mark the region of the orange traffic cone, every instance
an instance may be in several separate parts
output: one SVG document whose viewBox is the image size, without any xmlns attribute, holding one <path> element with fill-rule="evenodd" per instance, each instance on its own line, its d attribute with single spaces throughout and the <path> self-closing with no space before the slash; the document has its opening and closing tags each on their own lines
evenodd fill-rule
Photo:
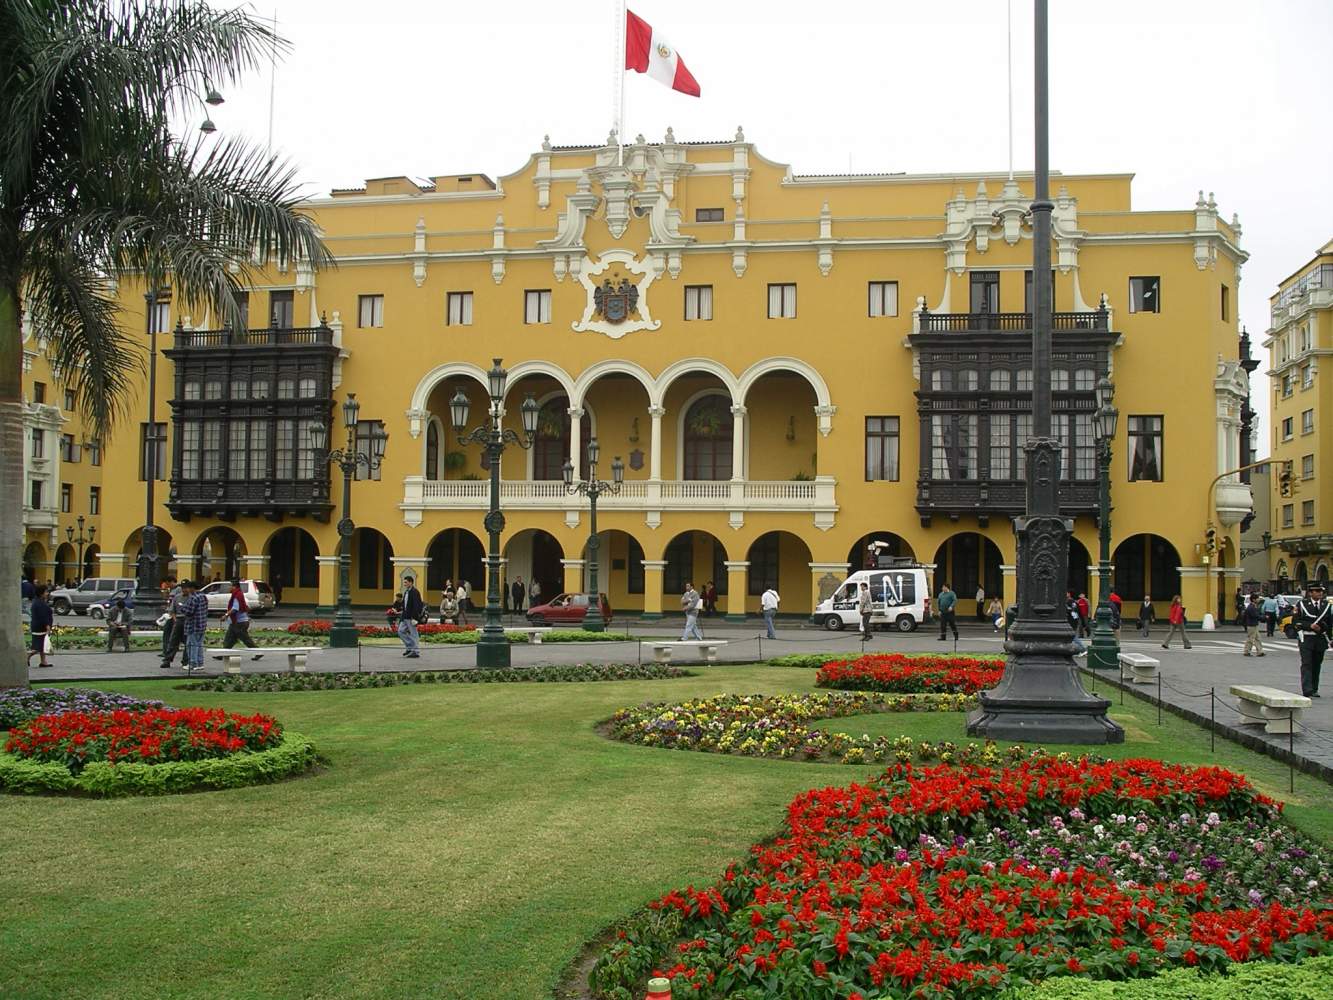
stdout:
<svg viewBox="0 0 1333 1000">
<path fill-rule="evenodd" d="M 647 994 L 644 1000 L 671 1000 L 671 989 L 670 980 L 660 977 L 651 979 L 647 983 Z"/>
</svg>

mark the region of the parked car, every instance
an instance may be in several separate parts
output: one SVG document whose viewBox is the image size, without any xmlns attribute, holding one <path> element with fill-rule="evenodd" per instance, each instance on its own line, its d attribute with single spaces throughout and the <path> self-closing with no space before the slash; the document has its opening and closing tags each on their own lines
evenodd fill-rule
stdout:
<svg viewBox="0 0 1333 1000">
<path fill-rule="evenodd" d="M 135 582 L 133 578 L 92 577 L 84 580 L 75 588 L 59 588 L 53 591 L 50 597 L 50 603 L 55 614 L 66 615 L 73 613 L 86 613 L 92 604 L 109 599 L 116 591 L 124 589 L 134 590 Z"/>
<path fill-rule="evenodd" d="M 134 587 L 118 589 L 109 597 L 95 602 L 88 607 L 87 614 L 95 620 L 104 620 L 117 599 L 125 601 L 125 606 L 130 609 L 134 609 Z"/>
<path fill-rule="evenodd" d="M 262 617 L 272 611 L 276 605 L 272 590 L 266 582 L 256 580 L 246 579 L 240 581 L 240 586 L 252 617 Z M 218 581 L 206 585 L 200 591 L 207 598 L 209 614 L 225 615 L 231 591 L 230 581 Z"/>
<path fill-rule="evenodd" d="M 859 587 L 862 582 L 868 583 L 872 597 L 871 628 L 891 627 L 901 632 L 910 632 L 929 620 L 931 600 L 924 568 L 917 566 L 903 566 L 859 571 L 850 575 L 831 596 L 818 605 L 811 617 L 812 623 L 831 631 L 859 625 Z"/>
<path fill-rule="evenodd" d="M 533 625 L 562 625 L 574 627 L 581 627 L 587 614 L 589 606 L 588 596 L 584 594 L 562 593 L 548 602 L 529 608 L 526 614 L 529 623 Z M 600 598 L 601 612 L 605 622 L 610 623 L 612 619 L 612 611 L 606 593 L 601 593 Z"/>
</svg>

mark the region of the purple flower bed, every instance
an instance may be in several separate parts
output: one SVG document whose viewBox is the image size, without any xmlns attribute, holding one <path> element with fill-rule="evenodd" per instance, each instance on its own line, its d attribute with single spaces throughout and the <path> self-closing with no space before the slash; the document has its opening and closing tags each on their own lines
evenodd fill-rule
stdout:
<svg viewBox="0 0 1333 1000">
<path fill-rule="evenodd" d="M 76 688 L 0 689 L 0 730 L 8 730 L 43 715 L 56 715 L 71 712 L 93 712 L 118 710 L 167 709 L 172 708 L 157 700 L 145 700 L 122 694 L 103 691 L 96 689 Z"/>
</svg>

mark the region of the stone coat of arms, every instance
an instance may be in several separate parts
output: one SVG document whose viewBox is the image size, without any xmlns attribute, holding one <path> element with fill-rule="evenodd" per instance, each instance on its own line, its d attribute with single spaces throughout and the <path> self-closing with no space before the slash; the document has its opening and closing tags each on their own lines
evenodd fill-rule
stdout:
<svg viewBox="0 0 1333 1000">
<path fill-rule="evenodd" d="M 594 290 L 594 314 L 600 316 L 609 323 L 620 324 L 637 308 L 639 294 L 637 287 L 624 278 L 615 286 L 609 278 Z"/>
<path fill-rule="evenodd" d="M 571 325 L 576 332 L 596 332 L 617 339 L 636 331 L 660 329 L 661 323 L 653 319 L 649 311 L 648 294 L 656 275 L 649 260 L 636 258 L 629 250 L 613 249 L 602 253 L 596 262 L 586 258 L 578 273 L 578 279 L 588 293 L 583 316 Z"/>
</svg>

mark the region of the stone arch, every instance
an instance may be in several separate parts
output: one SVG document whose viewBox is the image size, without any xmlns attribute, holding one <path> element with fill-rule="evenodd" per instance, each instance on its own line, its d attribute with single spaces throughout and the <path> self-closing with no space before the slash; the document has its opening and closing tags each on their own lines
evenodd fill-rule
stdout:
<svg viewBox="0 0 1333 1000">
<path fill-rule="evenodd" d="M 584 370 L 575 381 L 570 397 L 570 406 L 576 408 L 581 407 L 592 384 L 602 377 L 609 374 L 627 374 L 640 383 L 648 396 L 651 406 L 655 398 L 656 382 L 647 370 L 635 363 L 627 360 L 608 359 L 597 363 Z"/>
<path fill-rule="evenodd" d="M 387 603 L 399 586 L 399 576 L 392 561 L 394 553 L 392 544 L 387 535 L 375 528 L 367 526 L 357 526 L 350 540 L 350 582 L 354 600 Z"/>
<path fill-rule="evenodd" d="M 482 539 L 468 528 L 450 526 L 437 531 L 427 546 L 426 579 L 422 588 L 427 600 L 439 600 L 446 579 L 456 586 L 465 580 L 470 584 L 474 593 L 481 596 L 473 598 L 476 605 L 484 605 L 486 588 L 485 545 Z"/>
<path fill-rule="evenodd" d="M 320 567 L 318 561 L 319 549 L 317 540 L 303 527 L 288 525 L 272 531 L 262 546 L 262 553 L 268 557 L 268 580 L 277 600 L 298 603 L 317 603 Z M 336 573 L 336 566 L 328 571 Z"/>
<path fill-rule="evenodd" d="M 418 382 L 412 394 L 408 415 L 414 422 L 418 422 L 418 428 L 413 434 L 415 438 L 424 428 L 419 422 L 423 421 L 427 403 L 432 392 L 439 383 L 462 376 L 473 379 L 485 388 L 488 384 L 485 370 L 477 365 L 466 362 L 449 362 L 437 366 L 425 374 Z"/>
<path fill-rule="evenodd" d="M 157 525 L 157 549 L 159 553 L 159 578 L 164 578 L 169 574 L 177 574 L 176 558 L 177 550 L 171 533 L 165 526 Z M 123 558 L 123 570 L 111 575 L 137 576 L 139 568 L 139 556 L 141 552 L 141 529 L 136 528 L 127 538 L 122 548 Z"/>
<path fill-rule="evenodd" d="M 663 406 L 666 394 L 672 383 L 682 376 L 694 373 L 703 373 L 713 375 L 721 381 L 730 397 L 732 406 L 739 405 L 739 386 L 736 378 L 728 367 L 712 359 L 695 357 L 682 359 L 668 366 L 657 378 L 654 390 L 650 395 L 650 406 Z"/>
<path fill-rule="evenodd" d="M 647 586 L 647 580 L 643 562 L 645 554 L 641 541 L 632 533 L 619 528 L 604 528 L 598 531 L 598 589 L 607 595 L 609 604 L 616 614 L 629 610 L 643 610 Z M 579 558 L 584 561 L 580 585 L 581 591 L 589 591 L 591 581 L 589 553 L 585 539 Z"/>
<path fill-rule="evenodd" d="M 724 564 L 730 557 L 722 539 L 708 531 L 700 529 L 689 529 L 678 533 L 669 540 L 663 550 L 662 559 L 665 563 L 662 578 L 667 607 L 671 607 L 671 595 L 681 595 L 685 581 L 692 582 L 700 592 L 707 581 L 712 580 L 720 597 L 728 594 L 728 575 Z"/>
<path fill-rule="evenodd" d="M 933 592 L 938 594 L 945 583 L 949 583 L 958 598 L 960 616 L 965 608 L 980 619 L 984 611 L 985 601 L 978 609 L 975 598 L 979 584 L 985 592 L 987 599 L 997 596 L 1003 597 L 1003 555 L 995 541 L 982 532 L 958 532 L 945 539 L 935 552 Z"/>
<path fill-rule="evenodd" d="M 52 574 L 54 580 L 62 587 L 73 583 L 74 577 L 78 575 L 77 554 L 74 545 L 66 541 L 57 547 L 55 558 L 56 565 Z"/>
<path fill-rule="evenodd" d="M 82 574 L 84 578 L 90 577 L 98 575 L 98 560 L 100 556 L 100 545 L 91 542 L 85 550 L 84 557 L 84 564 L 82 570 Z"/>
<path fill-rule="evenodd" d="M 1176 549 L 1167 539 L 1151 533 L 1140 533 L 1122 540 L 1113 552 L 1115 590 L 1124 602 L 1141 602 L 1144 596 L 1154 596 L 1154 604 L 1165 607 L 1171 597 L 1181 592 L 1180 558 Z"/>
<path fill-rule="evenodd" d="M 1069 539 L 1066 589 L 1077 597 L 1081 593 L 1087 594 L 1092 604 L 1096 605 L 1097 597 L 1095 593 L 1088 594 L 1090 568 L 1094 565 L 1087 548 L 1077 537 L 1071 535 Z"/>
<path fill-rule="evenodd" d="M 41 580 L 37 568 L 46 562 L 47 553 L 44 545 L 38 541 L 32 541 L 25 547 L 22 557 L 22 574 L 32 580 Z"/>
<path fill-rule="evenodd" d="M 1325 562 L 1321 561 L 1316 568 L 1315 575 L 1315 579 L 1322 583 L 1328 584 L 1330 577 L 1330 572 L 1329 565 Z"/>
<path fill-rule="evenodd" d="M 564 548 L 556 536 L 541 528 L 527 528 L 516 532 L 505 540 L 503 549 L 506 583 L 522 577 L 528 595 L 531 595 L 531 581 L 535 578 L 540 584 L 540 600 L 544 601 L 564 592 L 564 567 L 562 561 L 566 556 Z"/>
<path fill-rule="evenodd" d="M 508 368 L 508 379 L 506 383 L 506 397 L 512 391 L 512 387 L 525 376 L 544 375 L 551 377 L 564 389 L 567 398 L 573 400 L 575 391 L 575 380 L 561 367 L 552 362 L 541 360 L 528 360 L 516 364 Z M 508 409 L 507 398 L 505 404 Z"/>
<path fill-rule="evenodd" d="M 228 579 L 244 575 L 244 560 L 248 550 L 241 534 L 226 525 L 215 525 L 202 532 L 198 537 L 192 550 L 196 560 L 194 567 L 199 581 L 205 583 Z M 159 549 L 165 547 L 161 537 L 163 533 L 159 528 Z"/>
<path fill-rule="evenodd" d="M 747 597 L 756 602 L 746 610 L 760 610 L 757 600 L 770 585 L 781 597 L 780 612 L 784 614 L 808 614 L 814 610 L 810 581 L 810 564 L 813 560 L 811 549 L 803 537 L 792 531 L 777 529 L 761 533 L 748 547 L 745 558 L 749 564 L 747 568 Z"/>
<path fill-rule="evenodd" d="M 818 370 L 806 362 L 796 358 L 783 356 L 766 358 L 752 365 L 744 371 L 738 379 L 736 399 L 738 405 L 744 405 L 750 389 L 758 379 L 766 374 L 783 371 L 801 375 L 815 391 L 818 406 L 827 407 L 831 405 L 830 394 L 826 383 Z"/>
<path fill-rule="evenodd" d="M 847 560 L 850 573 L 867 568 L 876 568 L 868 563 L 868 547 L 872 541 L 883 542 L 887 545 L 880 550 L 880 555 L 916 561 L 916 557 L 913 548 L 904 537 L 891 531 L 878 530 L 860 537 L 848 551 Z"/>
<path fill-rule="evenodd" d="M 552 403 L 562 398 L 567 402 L 561 417 L 563 425 L 560 449 L 564 452 L 560 464 L 563 464 L 563 458 L 569 457 L 572 434 L 572 419 L 568 413 L 569 409 L 575 408 L 568 391 L 560 387 L 535 398 L 539 408 L 539 436 L 541 432 L 540 414 Z M 596 435 L 596 415 L 590 406 L 585 406 L 584 419 L 580 421 L 580 442 L 581 470 L 586 473 L 587 465 L 587 442 Z M 537 470 L 537 451 L 541 445 L 534 441 L 534 446 L 523 451 L 526 464 L 525 478 L 529 481 L 534 481 Z M 562 477 L 558 475 L 552 475 L 548 467 L 545 471 L 544 480 L 551 481 Z"/>
<path fill-rule="evenodd" d="M 1295 578 L 1299 583 L 1303 585 L 1308 582 L 1309 578 L 1307 564 L 1305 560 L 1299 560 L 1295 565 Z"/>
</svg>

